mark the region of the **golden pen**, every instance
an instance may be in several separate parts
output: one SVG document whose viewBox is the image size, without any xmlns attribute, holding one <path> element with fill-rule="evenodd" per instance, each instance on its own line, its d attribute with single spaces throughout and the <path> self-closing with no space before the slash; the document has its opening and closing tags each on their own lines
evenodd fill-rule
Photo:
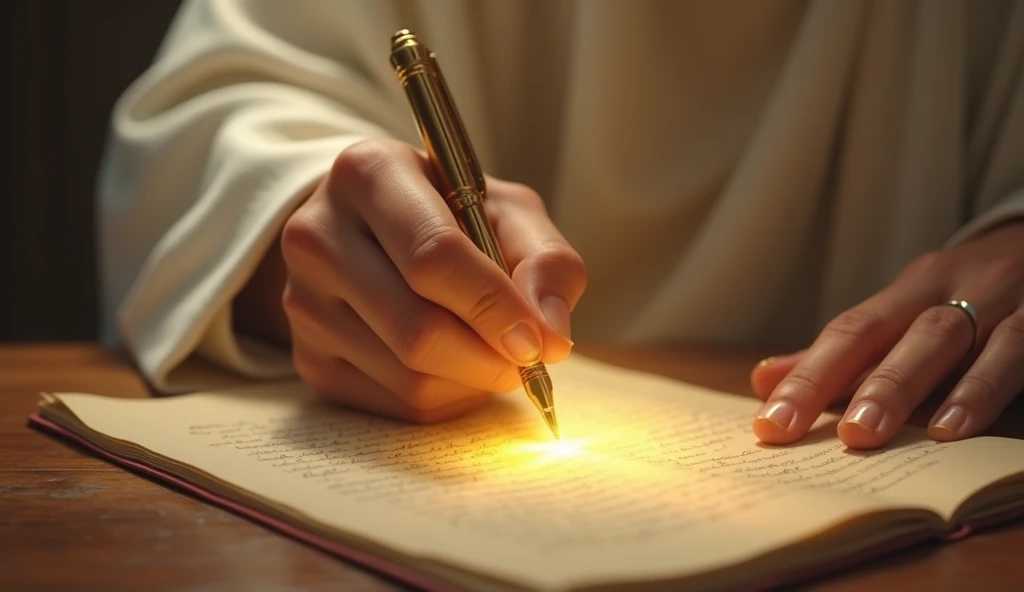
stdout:
<svg viewBox="0 0 1024 592">
<path fill-rule="evenodd" d="M 440 186 L 439 190 L 463 231 L 479 249 L 508 274 L 509 270 L 484 209 L 486 187 L 483 173 L 434 54 L 406 28 L 392 35 L 390 61 L 411 105 L 415 120 Z M 539 410 L 554 436 L 560 437 L 553 402 L 553 386 L 543 362 L 518 369 L 527 394 Z"/>
</svg>

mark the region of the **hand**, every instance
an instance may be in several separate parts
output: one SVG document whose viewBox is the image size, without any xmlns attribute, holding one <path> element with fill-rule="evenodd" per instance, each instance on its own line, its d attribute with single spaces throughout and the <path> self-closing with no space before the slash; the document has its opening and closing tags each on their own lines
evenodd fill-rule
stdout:
<svg viewBox="0 0 1024 592">
<path fill-rule="evenodd" d="M 881 447 L 890 441 L 912 413 L 944 380 L 967 368 L 934 415 L 928 429 L 929 436 L 942 442 L 978 435 L 990 425 L 1014 397 L 1024 391 L 1024 222 L 1015 222 L 996 229 L 955 249 L 927 254 L 909 265 L 889 287 L 833 320 L 807 350 L 764 362 L 751 373 L 754 390 L 768 399 L 754 421 L 753 430 L 762 442 L 786 444 L 802 438 L 819 415 L 831 404 L 853 395 L 838 428 L 838 437 L 849 447 L 866 449 Z M 956 298 L 972 304 L 978 316 L 977 333 L 967 311 L 943 304 Z"/>
<path fill-rule="evenodd" d="M 405 143 L 376 139 L 355 145 L 341 153 L 324 180 L 286 222 L 280 239 L 287 275 L 282 301 L 290 328 L 294 365 L 299 375 L 312 389 L 343 404 L 369 412 L 416 422 L 440 421 L 478 407 L 490 393 L 510 391 L 521 384 L 516 367 L 539 360 L 552 364 L 567 357 L 571 348 L 569 315 L 584 290 L 586 279 L 582 260 L 552 224 L 538 195 L 524 186 L 488 178 L 487 210 L 512 273 L 511 279 L 467 238 L 430 180 L 432 175 L 423 155 Z"/>
</svg>

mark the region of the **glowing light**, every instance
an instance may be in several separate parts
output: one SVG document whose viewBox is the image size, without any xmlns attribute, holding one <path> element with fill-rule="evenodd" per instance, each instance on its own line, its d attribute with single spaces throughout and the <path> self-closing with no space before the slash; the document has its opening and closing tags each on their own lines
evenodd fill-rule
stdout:
<svg viewBox="0 0 1024 592">
<path fill-rule="evenodd" d="M 572 440 L 566 439 L 555 441 L 534 441 L 516 442 L 510 445 L 510 452 L 514 454 L 533 457 L 535 461 L 546 462 L 581 457 L 589 454 L 586 447 L 587 441 L 578 439 Z"/>
</svg>

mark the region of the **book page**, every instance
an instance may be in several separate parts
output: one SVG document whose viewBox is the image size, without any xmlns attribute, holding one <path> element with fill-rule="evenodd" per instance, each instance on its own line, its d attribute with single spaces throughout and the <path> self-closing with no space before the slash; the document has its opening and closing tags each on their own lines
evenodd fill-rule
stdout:
<svg viewBox="0 0 1024 592">
<path fill-rule="evenodd" d="M 959 487 L 944 466 L 953 447 L 910 436 L 885 453 L 848 453 L 831 437 L 835 429 L 822 428 L 803 446 L 774 448 L 757 445 L 749 429 L 757 401 L 720 394 L 575 357 L 551 369 L 563 439 L 555 443 L 534 408 L 520 392 L 502 396 L 478 413 L 436 426 L 411 426 L 342 410 L 319 402 L 297 383 L 155 400 L 117 400 L 85 395 L 61 395 L 61 400 L 88 426 L 111 437 L 133 442 L 335 529 L 418 557 L 481 572 L 509 581 L 553 589 L 575 584 L 677 576 L 730 565 L 813 535 L 866 512 L 893 507 L 916 492 L 915 482 Z"/>
<path fill-rule="evenodd" d="M 885 449 L 864 451 L 847 448 L 835 435 L 840 414 L 826 413 L 815 423 L 807 437 L 792 445 L 776 446 L 759 443 L 752 433 L 752 421 L 762 402 L 751 398 L 720 393 L 653 375 L 632 372 L 584 359 L 578 368 L 570 369 L 570 384 L 591 392 L 618 393 L 617 397 L 627 397 L 638 391 L 644 393 L 645 405 L 616 404 L 615 413 L 620 414 L 620 429 L 605 425 L 594 447 L 657 466 L 680 467 L 707 475 L 758 478 L 791 487 L 885 500 L 901 504 L 928 508 L 948 519 L 965 499 L 984 486 L 1010 475 L 1024 472 L 1024 441 L 1004 438 L 976 438 L 951 444 L 931 441 L 923 429 L 907 426 Z M 573 419 L 588 424 L 604 425 L 603 411 L 583 404 Z"/>
</svg>

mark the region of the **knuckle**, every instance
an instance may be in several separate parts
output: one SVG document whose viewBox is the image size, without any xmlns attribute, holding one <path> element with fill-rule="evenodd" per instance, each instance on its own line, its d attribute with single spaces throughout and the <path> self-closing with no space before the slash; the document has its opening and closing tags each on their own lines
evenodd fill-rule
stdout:
<svg viewBox="0 0 1024 592">
<path fill-rule="evenodd" d="M 293 339 L 302 339 L 318 342 L 321 350 L 334 352 L 348 350 L 344 345 L 346 338 L 345 334 L 339 331 L 334 318 L 316 303 L 315 297 L 294 288 L 291 283 L 287 283 L 282 293 L 281 299 L 282 305 Z"/>
<path fill-rule="evenodd" d="M 988 281 L 988 285 L 1018 286 L 1024 283 L 1024 257 L 1020 256 L 1008 256 L 996 258 L 986 265 L 986 274 Z"/>
<path fill-rule="evenodd" d="M 320 239 L 317 227 L 308 217 L 298 213 L 287 220 L 282 229 L 280 245 L 282 256 L 287 267 L 292 268 L 301 264 L 301 260 L 311 253 L 321 250 Z"/>
<path fill-rule="evenodd" d="M 995 402 L 998 396 L 998 380 L 987 371 L 980 369 L 973 369 L 959 380 L 957 399 L 969 398 L 972 406 L 983 408 Z"/>
<path fill-rule="evenodd" d="M 509 199 L 518 204 L 534 210 L 546 211 L 546 204 L 544 200 L 538 192 L 530 186 L 516 182 L 508 182 L 509 189 L 508 194 Z"/>
<path fill-rule="evenodd" d="M 905 275 L 919 282 L 922 278 L 932 278 L 948 275 L 952 256 L 950 252 L 944 251 L 930 251 L 920 255 L 911 261 L 905 268 Z"/>
<path fill-rule="evenodd" d="M 578 252 L 565 242 L 554 238 L 543 242 L 536 251 L 522 260 L 513 271 L 513 278 L 517 279 L 526 274 L 543 278 L 545 282 L 559 287 L 561 296 L 571 305 L 585 292 L 588 282 L 588 272 L 586 264 Z"/>
<path fill-rule="evenodd" d="M 832 337 L 838 337 L 855 340 L 860 340 L 878 331 L 884 323 L 879 315 L 863 307 L 858 307 L 843 312 L 826 325 L 822 333 Z"/>
<path fill-rule="evenodd" d="M 999 334 L 1000 338 L 1016 347 L 1018 352 L 1024 354 L 1024 309 L 1022 309 L 1008 317 L 998 324 L 994 332 Z"/>
<path fill-rule="evenodd" d="M 428 310 L 417 311 L 407 317 L 401 324 L 398 331 L 398 338 L 396 356 L 409 369 L 420 372 L 427 372 L 433 353 L 437 349 L 442 331 L 442 324 L 439 313 L 433 313 Z"/>
<path fill-rule="evenodd" d="M 808 368 L 795 368 L 780 384 L 778 391 L 783 392 L 789 397 L 795 396 L 797 398 L 809 398 L 815 396 L 822 391 L 823 383 L 823 377 L 819 371 Z"/>
<path fill-rule="evenodd" d="M 542 246 L 541 250 L 533 256 L 533 264 L 539 268 L 561 277 L 571 277 L 585 282 L 587 274 L 587 267 L 581 255 L 567 243 L 557 240 L 548 240 Z"/>
<path fill-rule="evenodd" d="M 941 338 L 946 338 L 961 334 L 970 327 L 970 321 L 965 313 L 950 306 L 935 306 L 926 310 L 920 315 L 915 323 L 918 329 L 930 335 Z"/>
<path fill-rule="evenodd" d="M 503 295 L 498 285 L 494 284 L 485 284 L 477 296 L 468 313 L 468 322 L 475 324 L 484 324 L 500 314 L 500 310 L 503 299 Z"/>
<path fill-rule="evenodd" d="M 882 389 L 897 393 L 903 393 L 908 392 L 909 384 L 908 375 L 903 370 L 896 366 L 889 364 L 890 365 L 879 366 L 864 382 L 865 389 Z"/>
<path fill-rule="evenodd" d="M 455 274 L 465 246 L 465 237 L 453 228 L 446 226 L 433 226 L 421 231 L 414 242 L 407 259 L 406 276 L 411 287 L 422 294 L 424 290 L 443 282 Z"/>
<path fill-rule="evenodd" d="M 287 282 L 282 292 L 281 299 L 281 305 L 286 315 L 289 319 L 296 320 L 309 316 L 308 308 L 296 289 L 291 282 Z"/>
<path fill-rule="evenodd" d="M 365 187 L 381 174 L 384 169 L 394 160 L 399 153 L 396 141 L 382 138 L 373 138 L 358 142 L 341 151 L 336 157 L 331 167 L 328 179 L 329 187 L 334 190 L 354 185 L 358 187 Z M 347 195 L 346 191 L 332 192 L 336 195 Z"/>
</svg>

